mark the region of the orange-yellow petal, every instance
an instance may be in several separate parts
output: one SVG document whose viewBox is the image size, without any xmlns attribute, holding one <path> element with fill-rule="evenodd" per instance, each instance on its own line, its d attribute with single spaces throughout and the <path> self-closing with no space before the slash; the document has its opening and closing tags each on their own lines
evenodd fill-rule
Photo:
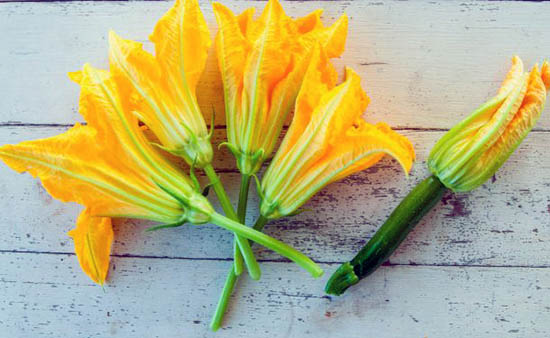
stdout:
<svg viewBox="0 0 550 338">
<path fill-rule="evenodd" d="M 160 183 L 165 183 L 167 176 L 177 177 L 183 182 L 190 183 L 187 177 L 183 174 L 155 150 L 142 132 L 137 119 L 132 113 L 128 104 L 120 96 L 126 89 L 117 86 L 110 73 L 102 70 L 96 69 L 87 64 L 79 74 L 81 90 L 79 104 L 79 111 L 88 123 L 97 133 L 97 145 L 109 150 L 107 154 L 112 157 L 115 163 L 122 163 L 132 172 L 145 177 L 151 177 Z"/>
<path fill-rule="evenodd" d="M 348 24 L 349 20 L 347 15 L 343 14 L 340 18 L 331 25 L 327 27 L 318 26 L 307 34 L 306 33 L 306 38 L 312 38 L 321 43 L 329 58 L 334 58 L 340 56 L 344 50 L 347 38 Z"/>
<path fill-rule="evenodd" d="M 473 156 L 477 152 L 488 149 L 498 138 L 502 133 L 519 108 L 527 88 L 527 78 L 523 73 L 523 63 L 519 57 L 514 57 L 512 66 L 495 97 L 491 99 L 480 107 L 465 119 L 456 125 L 440 139 L 431 151 L 430 158 L 438 161 L 437 167 L 446 168 L 438 177 L 446 182 L 446 176 L 455 176 L 454 172 Z M 449 154 L 444 158 L 439 157 L 443 152 Z M 452 147 L 452 152 L 448 149 Z"/>
<path fill-rule="evenodd" d="M 95 217 L 90 214 L 89 210 L 84 210 L 78 218 L 76 227 L 67 234 L 74 239 L 75 251 L 82 270 L 95 282 L 101 285 L 105 282 L 108 273 L 111 248 L 114 235 L 110 218 L 106 217 Z"/>
<path fill-rule="evenodd" d="M 550 63 L 546 60 L 542 63 L 541 72 L 542 79 L 544 83 L 547 90 L 547 91 L 550 90 Z"/>
<path fill-rule="evenodd" d="M 260 209 L 263 216 L 271 219 L 291 214 L 318 191 L 328 184 L 371 166 L 377 162 L 386 154 L 393 156 L 401 165 L 406 173 L 410 170 L 414 157 L 414 151 L 412 145 L 405 137 L 394 132 L 384 123 L 371 125 L 364 121 L 361 116 L 369 101 L 361 86 L 359 76 L 351 69 L 346 69 L 346 80 L 341 84 L 333 88 L 333 82 L 331 66 L 325 62 L 326 58 L 321 57 L 310 64 L 296 104 L 296 112 L 290 128 L 282 144 L 262 179 L 261 191 L 262 201 Z"/>
<path fill-rule="evenodd" d="M 224 92 L 228 139 L 232 142 L 240 142 L 238 130 L 238 122 L 242 117 L 240 108 L 242 91 L 243 75 L 247 56 L 251 47 L 245 37 L 237 19 L 231 10 L 219 3 L 214 2 L 213 7 L 217 22 L 220 28 L 216 37 L 216 51 L 218 63 L 223 83 Z"/>
<path fill-rule="evenodd" d="M 470 172 L 467 179 L 460 184 L 467 187 L 471 189 L 480 185 L 492 176 L 505 162 L 531 130 L 538 120 L 545 104 L 547 92 L 541 73 L 536 65 L 530 73 L 526 93 L 517 112 L 507 126 L 502 134 L 492 146 L 474 160 L 464 170 Z"/>
<path fill-rule="evenodd" d="M 311 59 L 303 77 L 303 83 L 295 103 L 295 110 L 291 125 L 278 152 L 283 153 L 287 152 L 296 142 L 303 133 L 310 121 L 313 113 L 319 102 L 322 96 L 329 92 L 335 86 L 337 78 L 336 71 L 321 48 L 317 46 L 313 50 Z"/>
<path fill-rule="evenodd" d="M 189 94 L 194 96 L 197 83 L 205 67 L 208 51 L 211 44 L 210 35 L 208 28 L 199 7 L 197 0 L 176 0 L 175 4 L 157 23 L 150 39 L 155 45 L 155 56 L 159 64 L 165 71 L 168 77 L 172 78 L 185 88 L 189 90 Z"/>
<path fill-rule="evenodd" d="M 253 17 L 253 16 L 255 12 L 255 8 L 248 8 L 236 17 L 240 29 L 243 36 L 246 37 L 252 27 Z M 215 8 L 221 4 L 215 2 L 213 6 Z M 224 10 L 228 10 L 226 9 L 221 9 Z"/>
<path fill-rule="evenodd" d="M 162 148 L 185 159 L 187 163 L 202 168 L 212 162 L 213 153 L 207 128 L 196 98 L 196 87 L 205 66 L 208 50 L 211 42 L 206 24 L 196 0 L 178 0 L 175 4 L 158 22 L 150 38 L 155 45 L 155 57 L 144 50 L 142 44 L 134 41 L 123 39 L 113 32 L 109 34 L 110 51 L 109 55 L 111 72 L 116 83 L 123 103 L 144 123 L 149 127 L 161 142 Z"/>
<path fill-rule="evenodd" d="M 171 201 L 156 191 L 152 187 L 137 170 L 130 168 L 127 163 L 117 161 L 116 156 L 124 153 L 116 151 L 116 144 L 112 145 L 112 154 L 98 144 L 98 134 L 93 127 L 76 124 L 73 128 L 62 134 L 53 137 L 32 141 L 27 141 L 14 145 L 5 145 L 0 148 L 0 157 L 9 167 L 18 172 L 28 172 L 34 177 L 39 177 L 44 187 L 53 197 L 65 202 L 75 202 L 87 206 L 94 215 L 130 216 L 140 218 L 147 217 L 161 221 L 169 221 L 171 211 L 176 215 L 178 205 L 176 201 Z"/>
<path fill-rule="evenodd" d="M 220 28 L 216 40 L 216 47 L 219 65 L 224 85 L 225 106 L 227 123 L 228 142 L 237 159 L 237 164 L 242 173 L 252 174 L 259 170 L 262 162 L 272 153 L 283 125 L 291 111 L 301 86 L 304 75 L 313 56 L 312 51 L 318 43 L 329 57 L 335 57 L 342 53 L 347 33 L 347 17 L 343 16 L 330 27 L 324 27 L 320 19 L 321 10 L 315 11 L 302 18 L 293 19 L 285 14 L 278 0 L 269 0 L 258 20 L 252 20 L 250 13 L 246 12 L 237 17 L 227 8 L 217 3 L 214 4 L 214 11 Z"/>
<path fill-rule="evenodd" d="M 455 126 L 438 141 L 429 156 L 428 163 L 431 172 L 447 187 L 455 191 L 469 191 L 481 185 L 497 171 L 521 142 L 535 124 L 543 109 L 546 98 L 546 90 L 545 75 L 548 71 L 544 63 L 540 72 L 537 65 L 529 74 L 523 74 L 523 62 L 515 55 L 512 66 L 497 95 L 475 111 L 468 117 Z"/>
<path fill-rule="evenodd" d="M 374 164 L 385 155 L 389 155 L 397 160 L 406 174 L 410 171 L 415 158 L 415 153 L 411 142 L 404 136 L 394 131 L 385 123 L 380 123 L 372 125 L 360 119 L 354 127 L 350 128 L 340 142 L 336 143 L 327 155 L 327 160 L 333 163 L 339 163 L 341 154 L 347 154 L 351 160 L 346 163 L 352 163 L 338 173 L 331 181 L 336 181 L 355 173 L 366 169 Z M 373 154 L 367 156 L 368 152 Z"/>
<path fill-rule="evenodd" d="M 304 34 L 323 27 L 322 23 L 321 18 L 323 11 L 322 9 L 318 9 L 303 17 L 296 19 L 296 23 L 299 33 Z"/>
</svg>

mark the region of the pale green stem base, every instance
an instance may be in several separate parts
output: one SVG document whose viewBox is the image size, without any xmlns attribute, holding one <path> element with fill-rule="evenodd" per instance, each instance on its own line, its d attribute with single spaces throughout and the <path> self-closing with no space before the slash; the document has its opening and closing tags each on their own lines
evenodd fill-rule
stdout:
<svg viewBox="0 0 550 338">
<path fill-rule="evenodd" d="M 227 277 L 221 294 L 214 314 L 211 321 L 210 327 L 213 331 L 217 331 L 220 327 L 229 302 L 229 298 L 233 292 L 235 286 L 238 279 L 238 275 L 236 274 L 234 264 L 230 270 Z M 258 231 L 262 231 L 265 225 L 268 221 L 268 219 L 262 216 L 260 216 L 252 228 Z"/>
<path fill-rule="evenodd" d="M 323 270 L 314 262 L 309 258 L 297 250 L 286 244 L 261 232 L 232 220 L 218 213 L 215 212 L 210 215 L 210 222 L 257 243 L 267 248 L 276 252 L 294 262 L 299 266 L 303 268 L 307 271 L 314 277 L 319 277 L 323 274 Z M 242 246 L 246 246 L 250 247 L 249 242 L 245 240 L 245 241 L 239 243 L 239 247 L 243 250 Z"/>
<path fill-rule="evenodd" d="M 219 178 L 215 172 L 211 164 L 205 166 L 204 170 L 209 179 L 221 205 L 226 215 L 231 219 L 235 221 L 239 221 L 239 217 L 235 212 Z M 249 273 L 252 279 L 258 280 L 261 275 L 261 270 L 249 245 L 243 245 L 245 241 L 241 236 L 235 234 L 235 253 L 238 253 L 240 259 L 241 269 L 242 270 L 243 257 Z"/>
<path fill-rule="evenodd" d="M 242 224 L 245 224 L 246 213 L 250 181 L 251 175 L 241 174 L 241 182 L 239 196 L 237 212 L 238 221 Z M 241 253 L 236 242 L 234 240 L 234 265 L 235 273 L 237 276 L 241 274 L 243 269 L 242 267 L 243 263 L 243 258 Z M 257 280 L 252 275 L 251 278 Z"/>
</svg>

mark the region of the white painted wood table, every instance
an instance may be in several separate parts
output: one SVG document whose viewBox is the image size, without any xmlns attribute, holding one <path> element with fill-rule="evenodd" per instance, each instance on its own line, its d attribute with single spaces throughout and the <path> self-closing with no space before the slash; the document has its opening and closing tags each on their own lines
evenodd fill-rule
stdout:
<svg viewBox="0 0 550 338">
<path fill-rule="evenodd" d="M 305 252 L 326 270 L 325 276 L 315 281 L 294 265 L 265 250 L 256 249 L 262 262 L 264 277 L 257 283 L 242 278 L 224 328 L 215 334 L 208 331 L 208 323 L 231 261 L 232 234 L 213 226 L 187 227 L 145 234 L 145 223 L 116 221 L 111 271 L 105 288 L 94 285 L 80 270 L 67 231 L 73 227 L 80 206 L 53 201 L 37 181 L 0 165 L 0 337 L 482 337 L 550 337 L 550 112 L 547 108 L 537 126 L 493 180 L 468 195 L 445 195 L 443 202 L 432 211 L 391 258 L 390 263 L 340 297 L 328 297 L 322 291 L 327 278 L 341 262 L 352 257 L 381 224 L 409 189 L 428 174 L 424 161 L 439 136 L 494 93 L 509 66 L 511 56 L 517 52 L 529 66 L 550 55 L 550 2 L 481 2 L 411 1 L 407 2 L 329 1 L 325 2 L 286 2 L 285 9 L 293 15 L 302 15 L 315 8 L 324 7 L 327 23 L 345 11 L 351 16 L 347 52 L 336 62 L 340 70 L 347 64 L 359 72 L 372 101 L 366 113 L 368 121 L 384 120 L 408 136 L 416 147 L 418 160 L 408 181 L 390 160 L 323 190 L 306 206 L 314 211 L 268 225 L 268 232 Z M 85 61 L 104 68 L 107 63 L 106 33 L 111 27 L 123 36 L 144 41 L 158 18 L 172 3 L 151 1 L 127 2 L 0 2 L 0 145 L 59 134 L 81 118 L 77 112 L 78 87 L 67 79 L 66 72 L 78 69 Z M 212 103 L 222 112 L 221 86 L 212 54 L 198 94 L 205 113 Z M 238 175 L 230 155 L 223 151 L 216 154 L 216 165 L 234 198 L 238 190 Z M 248 6 L 263 7 L 264 3 L 252 1 L 226 1 L 237 12 Z M 209 1 L 201 2 L 213 33 L 215 26 Z M 224 140 L 223 116 L 217 117 L 216 142 Z M 248 221 L 257 215 L 257 199 L 252 200 Z"/>
</svg>

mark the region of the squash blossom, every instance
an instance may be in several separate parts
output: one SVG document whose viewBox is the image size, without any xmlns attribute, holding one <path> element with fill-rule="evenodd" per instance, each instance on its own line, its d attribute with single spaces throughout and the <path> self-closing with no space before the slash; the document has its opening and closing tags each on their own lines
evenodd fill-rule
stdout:
<svg viewBox="0 0 550 338">
<path fill-rule="evenodd" d="M 162 149 L 184 158 L 188 164 L 201 168 L 211 163 L 213 155 L 210 136 L 196 98 L 196 86 L 205 67 L 208 50 L 211 44 L 208 28 L 196 0 L 177 0 L 174 6 L 158 21 L 150 38 L 155 47 L 155 56 L 144 50 L 141 43 L 121 38 L 111 30 L 109 34 L 110 51 L 109 49 L 110 70 L 119 88 L 124 88 L 121 92 L 122 100 L 129 102 L 131 110 L 143 123 L 149 127 L 162 143 Z"/>
<path fill-rule="evenodd" d="M 107 273 L 110 248 L 112 241 L 111 217 L 119 217 L 147 219 L 163 223 L 162 227 L 177 226 L 186 222 L 197 224 L 211 222 L 272 249 L 297 262 L 316 276 L 322 271 L 309 259 L 283 243 L 216 213 L 206 198 L 198 191 L 190 178 L 175 167 L 156 151 L 142 133 L 137 118 L 130 110 L 130 104 L 121 100 L 117 85 L 109 73 L 85 65 L 82 71 L 69 74 L 71 78 L 80 84 L 81 90 L 79 105 L 80 112 L 88 123 L 84 126 L 78 123 L 63 134 L 49 138 L 0 147 L 0 158 L 16 172 L 27 172 L 41 179 L 44 187 L 52 196 L 64 202 L 76 202 L 86 207 L 77 222 L 77 228 L 70 233 L 75 241 L 75 249 L 83 270 L 96 282 L 103 283 Z M 240 247 L 249 246 L 248 240 L 238 241 Z"/>
<path fill-rule="evenodd" d="M 369 99 L 361 87 L 360 78 L 353 70 L 346 68 L 346 80 L 336 87 L 337 74 L 322 47 L 317 44 L 312 51 L 312 59 L 304 75 L 303 83 L 295 103 L 295 113 L 289 129 L 270 165 L 264 175 L 261 184 L 258 183 L 258 191 L 261 198 L 260 215 L 253 228 L 261 231 L 269 219 L 273 219 L 294 214 L 300 206 L 326 185 L 374 165 L 387 154 L 391 155 L 399 162 L 407 174 L 414 160 L 414 150 L 408 139 L 391 130 L 388 125 L 381 123 L 374 125 L 368 123 L 361 117 L 368 104 Z M 211 327 L 214 331 L 219 328 L 231 294 L 237 279 L 234 268 L 229 273 L 215 313 L 211 322 Z"/>
<path fill-rule="evenodd" d="M 350 262 L 345 263 L 336 270 L 327 283 L 325 291 L 330 294 L 340 295 L 349 287 L 376 270 L 391 254 L 420 220 L 441 198 L 447 189 L 457 192 L 469 191 L 483 184 L 500 168 L 531 130 L 537 121 L 544 107 L 548 90 L 550 86 L 550 65 L 546 60 L 540 69 L 536 64 L 528 74 L 524 72 L 523 64 L 519 57 L 515 56 L 512 61 L 512 66 L 497 94 L 477 109 L 469 116 L 446 133 L 436 144 L 428 157 L 428 166 L 433 175 L 420 183 L 410 192 L 391 214 L 388 219 L 369 241 Z"/>
<path fill-rule="evenodd" d="M 152 130 L 161 143 L 154 145 L 184 159 L 192 167 L 191 176 L 194 180 L 193 167 L 202 168 L 207 175 L 225 213 L 234 220 L 239 219 L 212 165 L 213 152 L 210 140 L 213 129 L 213 122 L 209 133 L 196 98 L 196 86 L 205 67 L 208 52 L 211 42 L 208 28 L 196 0 L 177 0 L 174 5 L 157 23 L 150 39 L 155 44 L 155 56 L 144 50 L 142 44 L 134 41 L 123 39 L 111 31 L 109 35 L 110 48 L 109 52 L 110 70 L 120 91 L 121 99 L 130 105 L 129 109 L 148 127 Z M 244 252 L 248 257 L 250 275 L 254 279 L 259 279 L 261 272 L 252 252 Z M 238 262 L 242 271 L 242 256 L 238 251 Z"/>
<path fill-rule="evenodd" d="M 509 157 L 536 123 L 539 118 L 545 104 L 548 82 L 548 61 L 543 64 L 542 71 L 546 80 L 546 84 L 537 65 L 528 74 L 524 73 L 523 64 L 519 57 L 515 56 L 512 61 L 513 65 L 496 96 L 491 99 L 476 110 L 467 118 L 455 126 L 437 142 L 432 150 L 428 159 L 428 166 L 431 172 L 448 188 L 455 192 L 463 192 L 472 190 L 481 185 L 495 173 Z"/>
<path fill-rule="evenodd" d="M 220 27 L 216 39 L 216 49 L 224 90 L 228 146 L 237 159 L 237 166 L 243 175 L 253 175 L 259 170 L 264 160 L 270 156 L 300 88 L 304 74 L 311 58 L 311 51 L 316 41 L 321 41 L 329 57 L 337 57 L 343 52 L 347 31 L 348 16 L 344 15 L 329 27 L 324 27 L 320 19 L 322 11 L 318 10 L 302 18 L 294 19 L 287 16 L 277 0 L 270 0 L 263 12 L 257 20 L 252 19 L 253 9 L 249 9 L 236 17 L 227 7 L 215 2 L 213 6 L 216 19 Z"/>
<path fill-rule="evenodd" d="M 346 68 L 345 82 L 335 87 L 336 71 L 318 47 L 315 52 L 317 62 L 312 62 L 305 76 L 304 83 L 296 101 L 295 114 L 290 127 L 280 147 L 262 179 L 260 190 L 261 200 L 261 215 L 266 218 L 273 219 L 293 214 L 302 205 L 326 185 L 363 170 L 375 164 L 387 154 L 395 158 L 407 174 L 414 160 L 414 151 L 410 142 L 404 136 L 392 131 L 386 123 L 369 124 L 361 117 L 370 100 L 361 87 L 360 78 L 352 69 Z"/>
<path fill-rule="evenodd" d="M 223 85 L 227 131 L 227 142 L 222 143 L 227 146 L 236 158 L 237 165 L 242 175 L 237 214 L 239 222 L 243 223 L 245 219 L 250 177 L 258 171 L 263 163 L 271 154 L 301 86 L 303 75 L 310 61 L 312 48 L 317 41 L 321 42 L 330 57 L 337 57 L 343 52 L 347 31 L 348 16 L 344 15 L 328 28 L 323 25 L 320 18 L 322 11 L 317 10 L 302 18 L 292 19 L 285 14 L 278 0 L 270 0 L 257 20 L 253 19 L 254 8 L 246 9 L 239 17 L 226 7 L 217 2 L 213 4 L 214 13 L 219 26 L 219 30 L 216 37 L 216 52 Z M 235 245 L 235 268 L 238 275 L 242 271 L 241 254 Z"/>
</svg>

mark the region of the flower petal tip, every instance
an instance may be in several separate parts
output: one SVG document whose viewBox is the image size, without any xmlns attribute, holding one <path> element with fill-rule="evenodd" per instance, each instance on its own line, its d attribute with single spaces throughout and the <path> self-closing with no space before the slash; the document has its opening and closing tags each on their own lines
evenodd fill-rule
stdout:
<svg viewBox="0 0 550 338">
<path fill-rule="evenodd" d="M 550 90 L 550 62 L 549 64 L 548 60 L 545 60 L 542 65 L 541 69 L 541 73 L 542 79 L 545 85 L 546 89 L 546 90 Z"/>
<path fill-rule="evenodd" d="M 80 84 L 82 80 L 83 74 L 82 76 L 82 71 L 75 71 L 73 72 L 68 72 L 67 74 L 69 78 L 69 79 L 78 84 Z"/>
</svg>

